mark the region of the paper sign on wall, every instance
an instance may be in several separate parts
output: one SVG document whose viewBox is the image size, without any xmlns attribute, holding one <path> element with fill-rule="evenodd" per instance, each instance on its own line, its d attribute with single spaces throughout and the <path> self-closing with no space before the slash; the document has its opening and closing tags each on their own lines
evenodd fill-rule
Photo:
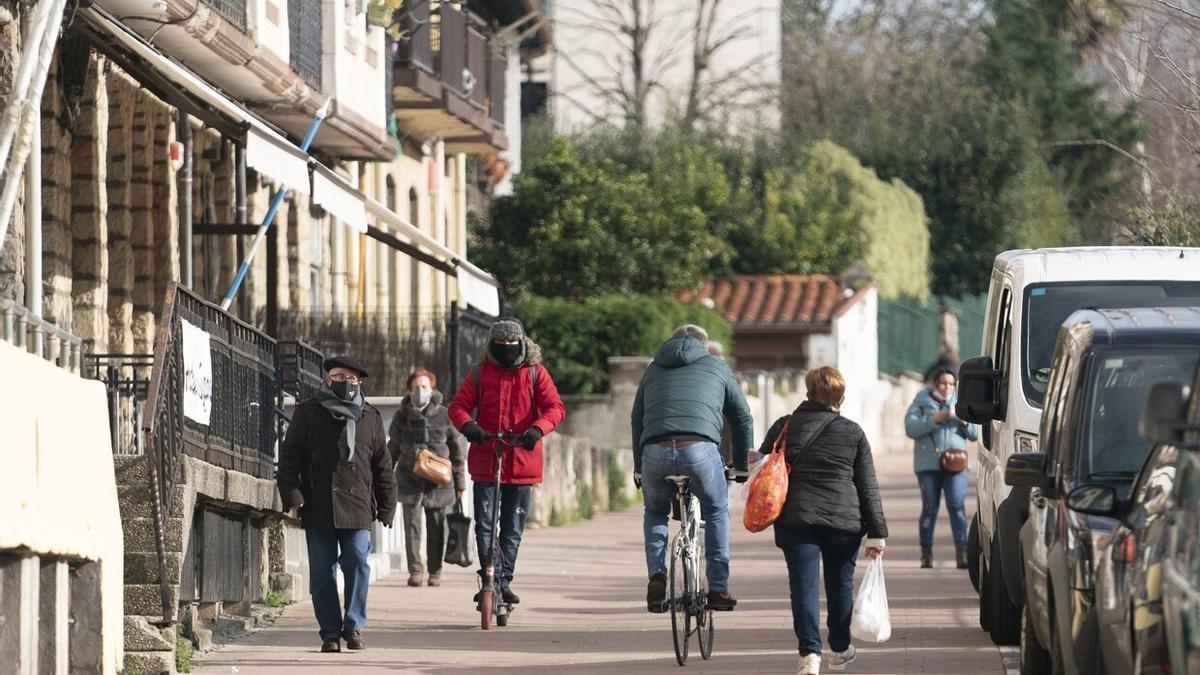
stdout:
<svg viewBox="0 0 1200 675">
<path fill-rule="evenodd" d="M 208 333 L 185 320 L 182 320 L 182 350 L 184 369 L 184 391 L 183 410 L 186 417 L 204 425 L 209 425 L 212 406 L 213 385 L 210 337 Z"/>
</svg>

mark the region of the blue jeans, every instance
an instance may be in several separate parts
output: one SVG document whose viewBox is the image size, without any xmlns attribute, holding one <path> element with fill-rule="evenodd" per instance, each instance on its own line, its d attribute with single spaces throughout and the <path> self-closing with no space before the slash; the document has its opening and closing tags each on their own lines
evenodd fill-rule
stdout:
<svg viewBox="0 0 1200 675">
<path fill-rule="evenodd" d="M 724 465 L 716 443 L 701 442 L 677 448 L 667 445 L 649 444 L 644 447 L 642 461 L 642 487 L 644 495 L 644 535 L 647 566 L 649 574 L 666 573 L 666 554 L 668 534 L 668 516 L 676 491 L 675 486 L 664 479 L 670 475 L 691 475 L 691 490 L 699 499 L 702 518 L 704 522 L 708 591 L 727 591 L 729 578 L 728 514 L 728 488 L 725 477 Z"/>
<path fill-rule="evenodd" d="M 966 547 L 968 540 L 968 523 L 965 507 L 965 503 L 968 486 L 968 472 L 948 473 L 939 469 L 931 471 L 921 471 L 917 473 L 922 503 L 922 509 L 919 522 L 919 541 L 921 547 L 932 547 L 942 492 L 944 492 L 955 544 L 958 547 Z"/>
<path fill-rule="evenodd" d="M 820 654 L 822 650 L 819 621 L 818 563 L 823 564 L 827 611 L 828 642 L 831 650 L 841 652 L 847 650 L 851 643 L 850 627 L 853 607 L 853 580 L 858 550 L 862 537 L 858 534 L 816 526 L 776 524 L 775 529 L 776 544 L 783 551 L 788 569 L 793 623 L 800 655 Z"/>
<path fill-rule="evenodd" d="M 500 555 L 495 564 L 495 579 L 501 589 L 507 588 L 512 580 L 518 553 L 531 502 L 532 485 L 501 484 L 500 495 L 500 531 L 499 535 Z M 495 484 L 474 482 L 475 531 L 480 562 L 480 576 L 484 576 L 492 537 L 492 502 L 495 491 Z"/>
<path fill-rule="evenodd" d="M 310 571 L 310 592 L 322 640 L 339 639 L 344 631 L 359 631 L 365 626 L 367 597 L 370 574 L 368 558 L 371 548 L 370 529 L 334 529 L 305 529 Z M 336 584 L 336 569 L 340 565 L 344 577 L 345 611 L 343 616 Z"/>
</svg>

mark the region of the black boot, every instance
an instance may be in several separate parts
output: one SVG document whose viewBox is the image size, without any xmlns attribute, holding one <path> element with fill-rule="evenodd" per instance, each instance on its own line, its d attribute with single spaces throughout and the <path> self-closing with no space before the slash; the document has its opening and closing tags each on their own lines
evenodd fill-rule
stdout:
<svg viewBox="0 0 1200 675">
<path fill-rule="evenodd" d="M 967 548 L 964 546 L 956 546 L 956 565 L 958 569 L 967 569 L 968 565 Z"/>
<path fill-rule="evenodd" d="M 667 579 L 666 575 L 662 573 L 657 573 L 650 576 L 647 591 L 647 601 L 648 611 L 655 613 L 664 613 L 667 609 L 666 593 Z"/>
<path fill-rule="evenodd" d="M 921 568 L 933 568 L 933 562 L 932 547 L 923 547 L 921 549 L 921 553 L 920 564 Z"/>
</svg>

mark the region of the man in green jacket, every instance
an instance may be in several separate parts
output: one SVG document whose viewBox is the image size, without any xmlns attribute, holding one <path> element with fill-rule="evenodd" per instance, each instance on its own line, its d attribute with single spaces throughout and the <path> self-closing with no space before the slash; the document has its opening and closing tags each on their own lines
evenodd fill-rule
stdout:
<svg viewBox="0 0 1200 675">
<path fill-rule="evenodd" d="M 753 440 L 753 420 L 741 388 L 726 362 L 708 353 L 708 334 L 698 326 L 684 325 L 664 343 L 645 372 L 635 397 L 631 419 L 636 484 L 644 491 L 644 538 L 649 581 L 647 593 L 648 610 L 657 613 L 666 612 L 666 548 L 668 533 L 668 513 L 676 489 L 664 479 L 671 475 L 690 475 L 692 492 L 698 497 L 705 526 L 705 547 L 707 562 L 708 606 L 715 610 L 732 611 L 737 601 L 729 592 L 728 499 L 728 478 L 743 482 L 747 479 L 747 456 Z M 723 426 L 727 418 L 732 426 L 732 471 L 728 474 L 718 450 Z"/>
</svg>

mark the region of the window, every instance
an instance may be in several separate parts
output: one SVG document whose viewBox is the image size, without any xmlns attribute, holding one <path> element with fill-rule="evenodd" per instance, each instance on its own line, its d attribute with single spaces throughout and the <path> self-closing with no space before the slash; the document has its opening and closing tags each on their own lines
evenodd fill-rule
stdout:
<svg viewBox="0 0 1200 675">
<path fill-rule="evenodd" d="M 1097 357 L 1088 377 L 1091 381 L 1090 392 L 1082 427 L 1084 431 L 1079 459 L 1079 475 L 1095 478 L 1133 478 L 1142 466 L 1151 448 L 1151 442 L 1138 434 L 1136 421 L 1141 415 L 1150 388 L 1155 382 L 1169 381 L 1182 382 L 1183 374 L 1194 372 L 1197 362 L 1196 351 L 1188 349 L 1157 348 L 1110 350 Z"/>
</svg>

